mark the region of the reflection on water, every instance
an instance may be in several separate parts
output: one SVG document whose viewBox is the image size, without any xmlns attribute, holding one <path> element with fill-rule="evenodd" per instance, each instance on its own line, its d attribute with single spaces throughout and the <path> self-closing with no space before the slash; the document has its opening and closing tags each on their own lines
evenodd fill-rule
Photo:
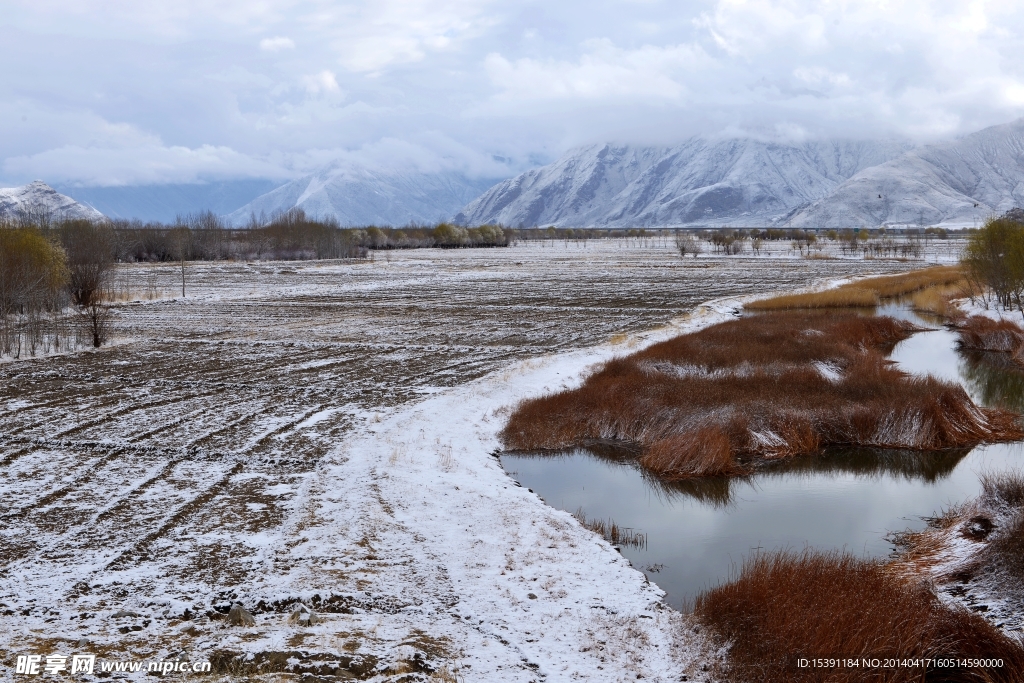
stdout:
<svg viewBox="0 0 1024 683">
<path fill-rule="evenodd" d="M 859 554 L 886 556 L 893 548 L 885 538 L 890 531 L 924 527 L 922 518 L 934 515 L 946 506 L 980 494 L 979 473 L 1019 468 L 1022 457 L 1021 444 L 984 446 L 970 451 L 919 452 L 859 448 L 831 449 L 821 455 L 759 465 L 752 476 L 737 478 L 706 478 L 668 483 L 659 481 L 635 467 L 632 453 L 607 445 L 557 454 L 501 456 L 504 466 L 525 486 L 531 487 L 551 505 L 570 512 L 582 507 L 589 517 L 607 518 L 647 533 L 647 549 L 622 549 L 623 554 L 667 592 L 669 602 L 676 606 L 702 589 L 729 579 L 747 555 L 760 549 L 844 548 Z M 978 403 L 1024 411 L 1024 373 L 999 354 L 958 355 L 952 331 L 931 328 L 901 343 L 891 356 L 904 369 L 960 382 Z M 932 322 L 900 308 L 900 316 L 925 328 Z"/>
<path fill-rule="evenodd" d="M 1021 368 L 1012 362 L 1008 354 L 965 350 L 961 352 L 962 357 L 959 369 L 961 380 L 970 394 L 980 403 L 987 406 L 1000 407 L 1024 413 L 1024 384 L 1021 380 Z"/>
<path fill-rule="evenodd" d="M 969 449 L 954 449 L 938 452 L 927 452 L 908 450 L 858 447 L 827 449 L 822 455 L 793 458 L 771 464 L 759 472 L 760 477 L 779 476 L 791 476 L 795 473 L 818 474 L 852 474 L 864 477 L 883 477 L 902 478 L 909 481 L 916 480 L 931 483 L 948 476 L 971 450 Z"/>
<path fill-rule="evenodd" d="M 502 456 L 505 463 L 515 462 L 518 469 L 523 469 L 521 463 L 532 461 L 552 462 L 588 458 L 633 472 L 640 477 L 653 495 L 666 502 L 681 498 L 687 498 L 716 508 L 734 504 L 736 493 L 750 490 L 773 478 L 810 477 L 844 475 L 880 478 L 885 477 L 932 483 L 949 475 L 971 450 L 957 449 L 935 452 L 859 447 L 829 448 L 819 455 L 798 457 L 759 463 L 753 473 L 746 477 L 713 476 L 671 481 L 663 481 L 635 464 L 636 451 L 609 444 L 584 448 Z"/>
</svg>

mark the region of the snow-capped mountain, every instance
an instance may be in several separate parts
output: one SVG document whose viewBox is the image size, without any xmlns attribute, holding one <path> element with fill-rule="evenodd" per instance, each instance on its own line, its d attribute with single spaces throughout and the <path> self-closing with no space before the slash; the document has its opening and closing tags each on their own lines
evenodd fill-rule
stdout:
<svg viewBox="0 0 1024 683">
<path fill-rule="evenodd" d="M 674 147 L 646 147 L 598 145 L 572 150 L 554 163 L 501 182 L 463 208 L 454 220 L 469 224 L 496 222 L 512 226 L 556 225 L 565 226 L 645 227 L 727 223 L 753 225 L 775 222 L 803 206 L 829 195 L 837 186 L 864 169 L 886 162 L 904 153 L 910 146 L 901 142 L 840 140 L 786 144 L 747 138 L 694 138 Z"/>
<path fill-rule="evenodd" d="M 326 217 L 333 216 L 344 226 L 400 226 L 416 223 L 432 223 L 450 218 L 452 214 L 494 183 L 494 178 L 474 179 L 457 172 L 393 171 L 337 162 L 314 173 L 290 182 L 261 196 L 225 217 L 232 226 L 245 225 L 253 214 L 268 216 L 297 207 L 303 209 L 309 216 Z"/>
<path fill-rule="evenodd" d="M 23 213 L 31 215 L 43 214 L 55 218 L 99 220 L 104 218 L 103 214 L 91 207 L 77 202 L 71 198 L 59 193 L 43 181 L 35 181 L 22 186 L 11 188 L 0 188 L 0 217 L 13 217 Z"/>
<path fill-rule="evenodd" d="M 1024 119 L 1010 123 L 991 127 L 951 142 L 922 146 L 886 163 L 863 170 L 850 178 L 825 197 L 795 211 L 787 220 L 791 225 L 809 227 L 841 225 L 872 226 L 883 224 L 916 224 L 929 225 L 941 223 L 967 225 L 1024 204 Z"/>
</svg>

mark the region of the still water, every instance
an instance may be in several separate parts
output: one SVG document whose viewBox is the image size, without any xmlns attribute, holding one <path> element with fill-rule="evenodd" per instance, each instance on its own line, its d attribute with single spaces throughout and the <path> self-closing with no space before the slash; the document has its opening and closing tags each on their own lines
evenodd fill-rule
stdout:
<svg viewBox="0 0 1024 683">
<path fill-rule="evenodd" d="M 980 493 L 979 473 L 1021 468 L 1024 463 L 1024 449 L 1020 443 L 979 447 L 971 451 L 924 453 L 862 449 L 837 450 L 822 456 L 797 459 L 745 479 L 713 478 L 663 485 L 614 455 L 577 450 L 560 455 L 502 456 L 503 467 L 518 481 L 538 493 L 548 504 L 572 512 L 582 508 L 588 518 L 608 519 L 646 534 L 647 544 L 643 549 L 624 547 L 621 552 L 668 593 L 666 600 L 677 608 L 702 590 L 728 580 L 752 551 L 780 549 L 845 549 L 859 555 L 886 556 L 894 548 L 887 538 L 889 532 L 923 528 L 923 518 L 935 515 L 945 507 Z M 897 315 L 933 329 L 915 334 L 896 348 L 891 358 L 908 371 L 960 382 L 977 403 L 1024 411 L 1024 375 L 999 354 L 962 355 L 955 348 L 956 335 L 902 309 L 886 308 L 878 312 Z"/>
</svg>

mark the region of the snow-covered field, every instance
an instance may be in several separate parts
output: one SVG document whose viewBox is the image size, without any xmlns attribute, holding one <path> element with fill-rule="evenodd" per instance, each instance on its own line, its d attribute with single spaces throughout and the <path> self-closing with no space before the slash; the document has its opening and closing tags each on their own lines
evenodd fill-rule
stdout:
<svg viewBox="0 0 1024 683">
<path fill-rule="evenodd" d="M 119 304 L 113 343 L 101 350 L 0 363 L 0 653 L 0 678 L 13 678 L 17 654 L 91 653 L 103 660 L 213 660 L 214 670 L 230 676 L 302 671 L 374 680 L 418 680 L 456 670 L 464 680 L 679 680 L 682 672 L 700 676 L 702 645 L 683 617 L 660 604 L 660 591 L 605 542 L 509 479 L 491 455 L 507 409 L 517 401 L 578 380 L 588 367 L 610 356 L 731 315 L 738 297 L 922 265 L 918 262 L 723 257 L 681 260 L 666 243 L 531 243 L 507 249 L 378 253 L 373 262 L 227 263 L 189 265 L 186 297 Z M 126 280 L 139 292 L 174 292 L 176 268 L 142 265 L 129 268 Z M 236 600 L 255 615 L 255 627 L 230 627 L 223 616 Z M 287 623 L 299 600 L 315 610 L 322 621 L 306 628 Z"/>
</svg>

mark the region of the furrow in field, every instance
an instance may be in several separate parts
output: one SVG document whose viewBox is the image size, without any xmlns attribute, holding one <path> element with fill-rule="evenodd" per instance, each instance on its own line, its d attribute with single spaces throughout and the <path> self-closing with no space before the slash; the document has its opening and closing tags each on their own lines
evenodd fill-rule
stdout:
<svg viewBox="0 0 1024 683">
<path fill-rule="evenodd" d="M 105 566 L 103 570 L 111 570 L 116 571 L 124 568 L 128 563 L 136 564 L 145 558 L 145 549 L 156 540 L 176 527 L 180 523 L 216 498 L 228 484 L 231 478 L 242 471 L 243 464 L 238 462 L 227 473 L 186 503 L 175 510 L 173 514 L 163 520 L 159 527 L 153 531 L 146 534 L 130 547 L 122 552 Z"/>
</svg>

